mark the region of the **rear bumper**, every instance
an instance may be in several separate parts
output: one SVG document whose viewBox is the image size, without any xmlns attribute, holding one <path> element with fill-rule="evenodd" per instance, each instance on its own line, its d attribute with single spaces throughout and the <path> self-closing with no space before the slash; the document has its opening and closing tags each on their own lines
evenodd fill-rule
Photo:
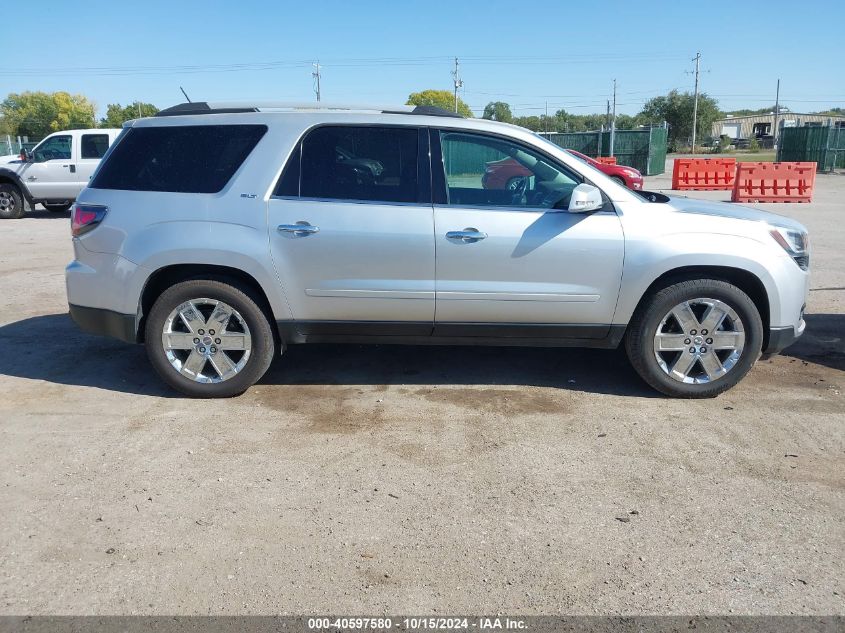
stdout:
<svg viewBox="0 0 845 633">
<path fill-rule="evenodd" d="M 106 309 L 81 306 L 69 304 L 70 315 L 74 322 L 84 331 L 94 334 L 116 338 L 125 342 L 137 343 L 136 315 L 123 314 Z"/>
</svg>

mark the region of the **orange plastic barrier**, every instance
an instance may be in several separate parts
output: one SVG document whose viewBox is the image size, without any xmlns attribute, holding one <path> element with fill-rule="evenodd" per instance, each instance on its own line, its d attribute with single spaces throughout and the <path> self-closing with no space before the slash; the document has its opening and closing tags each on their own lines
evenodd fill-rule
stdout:
<svg viewBox="0 0 845 633">
<path fill-rule="evenodd" d="M 594 159 L 601 164 L 610 165 L 617 165 L 617 159 L 614 155 L 610 157 L 599 157 Z"/>
<path fill-rule="evenodd" d="M 793 162 L 771 163 L 758 162 L 754 163 L 739 163 L 731 200 L 735 202 L 786 202 L 809 203 L 812 199 L 816 168 L 816 162 Z"/>
<path fill-rule="evenodd" d="M 735 158 L 701 159 L 685 159 L 679 158 L 674 160 L 672 190 L 732 190 L 735 181 L 736 163 Z"/>
</svg>

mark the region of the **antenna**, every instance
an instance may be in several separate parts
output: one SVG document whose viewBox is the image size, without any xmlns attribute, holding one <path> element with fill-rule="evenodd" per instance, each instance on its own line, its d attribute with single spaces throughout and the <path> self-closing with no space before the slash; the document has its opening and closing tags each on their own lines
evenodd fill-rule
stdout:
<svg viewBox="0 0 845 633">
<path fill-rule="evenodd" d="M 455 64 L 453 72 L 452 72 L 454 84 L 454 109 L 455 113 L 458 113 L 458 89 L 463 87 L 463 82 L 460 78 L 459 71 L 459 62 L 457 57 L 455 57 L 454 65 Z"/>
<path fill-rule="evenodd" d="M 312 72 L 312 76 L 314 79 L 314 89 L 316 96 L 316 100 L 318 104 L 321 100 L 321 68 L 319 60 L 312 64 L 314 71 Z"/>
<path fill-rule="evenodd" d="M 188 102 L 190 103 L 192 102 L 191 100 L 183 88 L 180 85 L 180 90 Z"/>
</svg>

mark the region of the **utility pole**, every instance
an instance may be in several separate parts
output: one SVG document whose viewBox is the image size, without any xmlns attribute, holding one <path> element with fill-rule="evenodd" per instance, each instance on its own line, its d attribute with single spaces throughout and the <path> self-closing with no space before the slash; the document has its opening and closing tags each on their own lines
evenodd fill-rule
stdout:
<svg viewBox="0 0 845 633">
<path fill-rule="evenodd" d="M 611 114 L 611 110 L 610 99 L 608 99 L 607 102 L 606 119 L 605 123 L 606 127 L 610 128 Z"/>
<path fill-rule="evenodd" d="M 609 156 L 614 156 L 615 134 L 616 106 L 616 78 L 613 81 L 613 103 L 611 123 L 610 132 L 610 137 Z"/>
<path fill-rule="evenodd" d="M 138 117 L 141 118 L 141 108 L 140 101 L 138 101 L 137 103 L 136 101 L 138 112 Z"/>
<path fill-rule="evenodd" d="M 695 61 L 695 77 L 694 100 L 693 120 L 692 139 L 692 153 L 695 154 L 696 142 L 697 120 L 698 99 L 699 91 L 699 71 L 701 55 L 699 51 L 693 61 Z"/>
<path fill-rule="evenodd" d="M 314 89 L 316 96 L 316 100 L 319 105 L 321 98 L 321 67 L 319 61 L 314 62 L 312 65 L 315 71 L 311 72 L 315 82 L 314 85 Z"/>
<path fill-rule="evenodd" d="M 453 72 L 452 72 L 454 84 L 454 109 L 455 113 L 458 113 L 458 89 L 463 87 L 463 83 L 459 75 L 459 62 L 457 57 L 455 57 L 454 64 L 455 64 Z"/>
<path fill-rule="evenodd" d="M 776 96 L 776 100 L 774 112 L 773 139 L 773 146 L 776 151 L 778 147 L 778 140 L 779 98 L 779 91 L 780 81 L 779 77 L 777 81 Z"/>
</svg>

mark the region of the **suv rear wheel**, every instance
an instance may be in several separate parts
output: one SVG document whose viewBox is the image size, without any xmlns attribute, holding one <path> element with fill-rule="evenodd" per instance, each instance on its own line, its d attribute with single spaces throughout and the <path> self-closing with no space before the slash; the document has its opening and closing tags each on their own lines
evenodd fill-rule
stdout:
<svg viewBox="0 0 845 633">
<path fill-rule="evenodd" d="M 760 355 L 763 337 L 763 328 L 760 314 L 752 300 L 739 288 L 725 281 L 710 279 L 697 279 L 677 283 L 663 289 L 644 301 L 635 314 L 626 336 L 626 351 L 635 369 L 646 382 L 659 391 L 670 396 L 692 398 L 713 397 L 734 386 L 746 375 Z"/>
<path fill-rule="evenodd" d="M 273 335 L 269 321 L 255 300 L 241 288 L 220 281 L 206 280 L 191 280 L 176 284 L 165 291 L 155 302 L 147 319 L 145 331 L 145 344 L 150 361 L 163 380 L 178 391 L 193 397 L 228 397 L 240 394 L 261 378 L 270 366 L 275 348 Z"/>
<path fill-rule="evenodd" d="M 22 217 L 24 212 L 23 198 L 19 190 L 14 184 L 4 183 L 0 185 L 0 218 L 5 219 L 17 219 Z"/>
</svg>

